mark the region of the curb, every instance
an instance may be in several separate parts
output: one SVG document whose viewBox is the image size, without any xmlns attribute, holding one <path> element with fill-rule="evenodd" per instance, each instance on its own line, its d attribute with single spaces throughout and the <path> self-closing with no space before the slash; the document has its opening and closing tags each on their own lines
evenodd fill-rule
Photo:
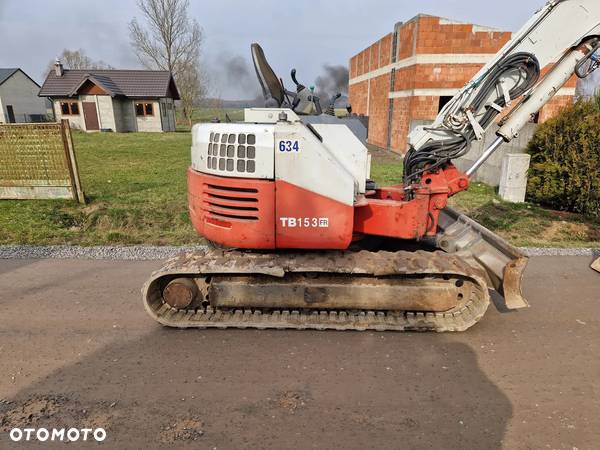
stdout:
<svg viewBox="0 0 600 450">
<path fill-rule="evenodd" d="M 90 247 L 61 245 L 51 246 L 11 245 L 0 245 L 0 259 L 80 259 L 103 260 L 163 260 L 185 251 L 192 251 L 205 248 L 205 246 L 97 246 Z M 520 249 L 528 256 L 532 257 L 541 256 L 593 256 L 600 257 L 600 248 L 544 248 L 526 247 Z"/>
</svg>

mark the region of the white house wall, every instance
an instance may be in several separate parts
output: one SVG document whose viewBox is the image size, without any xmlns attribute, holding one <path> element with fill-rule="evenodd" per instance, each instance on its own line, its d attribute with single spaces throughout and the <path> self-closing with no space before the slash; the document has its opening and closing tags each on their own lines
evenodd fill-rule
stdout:
<svg viewBox="0 0 600 450">
<path fill-rule="evenodd" d="M 86 120 L 84 119 L 82 102 L 88 102 L 96 104 L 96 109 L 98 116 L 98 121 L 100 129 L 108 129 L 116 131 L 115 118 L 112 99 L 109 95 L 79 95 L 80 105 L 80 114 L 84 122 Z"/>
<path fill-rule="evenodd" d="M 124 126 L 122 114 L 122 105 L 120 100 L 114 98 L 111 98 L 114 115 L 115 127 L 114 132 L 123 132 L 127 131 Z"/>
<path fill-rule="evenodd" d="M 46 116 L 46 110 L 45 99 L 38 97 L 39 87 L 30 79 L 19 70 L 9 77 L 5 82 L 0 85 L 0 96 L 2 107 L 0 114 L 0 122 L 7 122 L 8 116 L 6 108 L 7 105 L 12 105 L 16 121 L 19 122 L 26 122 L 26 116 L 33 114 Z"/>
<path fill-rule="evenodd" d="M 136 100 L 135 103 L 153 103 L 153 110 L 154 114 L 151 116 L 136 116 L 137 127 L 137 131 L 142 132 L 162 132 L 162 126 L 160 113 L 159 102 L 155 100 Z"/>
<path fill-rule="evenodd" d="M 86 131 L 82 102 L 95 102 L 100 129 L 110 129 L 116 132 L 150 132 L 175 131 L 176 127 L 174 102 L 171 98 L 156 100 L 143 100 L 119 99 L 104 95 L 81 95 L 77 98 L 65 99 L 55 99 L 54 106 L 56 120 L 67 119 L 73 128 Z M 135 103 L 153 103 L 154 116 L 136 116 Z M 79 115 L 62 115 L 60 102 L 75 102 L 79 103 Z M 167 103 L 171 103 L 171 108 L 166 107 Z"/>
<path fill-rule="evenodd" d="M 113 109 L 113 104 L 112 97 L 105 95 L 101 95 L 99 96 L 95 96 L 97 109 L 99 116 L 100 129 L 111 129 L 112 131 L 116 131 L 115 113 Z"/>
<path fill-rule="evenodd" d="M 69 121 L 71 128 L 77 129 L 85 131 L 86 129 L 83 115 L 81 102 L 77 99 L 73 98 L 66 98 L 54 100 L 54 111 L 57 122 L 58 121 L 65 119 Z M 78 102 L 79 110 L 79 115 L 63 115 L 61 108 L 61 102 Z"/>
</svg>

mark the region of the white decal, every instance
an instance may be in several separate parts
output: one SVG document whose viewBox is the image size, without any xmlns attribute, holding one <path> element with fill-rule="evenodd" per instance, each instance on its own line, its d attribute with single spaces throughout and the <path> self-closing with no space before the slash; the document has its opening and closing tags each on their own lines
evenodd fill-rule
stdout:
<svg viewBox="0 0 600 450">
<path fill-rule="evenodd" d="M 37 440 L 41 442 L 52 441 L 68 442 L 83 441 L 87 441 L 90 436 L 97 442 L 101 442 L 105 440 L 107 436 L 105 429 L 101 428 L 91 429 L 93 428 L 71 428 L 67 429 L 63 428 L 58 429 L 54 428 L 50 429 L 44 428 L 34 429 L 36 428 L 12 428 L 9 433 L 10 439 L 14 442 L 20 442 L 21 440 L 30 441 Z"/>
<path fill-rule="evenodd" d="M 287 228 L 329 228 L 329 218 L 303 217 L 280 217 L 282 227 Z"/>
</svg>

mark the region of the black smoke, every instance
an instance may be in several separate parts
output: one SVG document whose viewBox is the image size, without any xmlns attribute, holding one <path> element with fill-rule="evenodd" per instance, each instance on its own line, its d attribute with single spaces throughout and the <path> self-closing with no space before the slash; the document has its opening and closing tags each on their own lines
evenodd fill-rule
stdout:
<svg viewBox="0 0 600 450">
<path fill-rule="evenodd" d="M 219 63 L 212 66 L 218 69 L 213 72 L 212 77 L 217 77 L 216 84 L 226 88 L 227 92 L 235 92 L 238 98 L 243 99 L 254 99 L 259 96 L 262 98 L 262 94 L 258 80 L 254 69 L 251 60 L 239 55 L 222 55 Z"/>
<path fill-rule="evenodd" d="M 331 98 L 335 95 L 339 93 L 346 97 L 348 92 L 349 76 L 348 68 L 346 66 L 325 64 L 323 67 L 323 74 L 318 76 L 315 81 L 315 86 L 316 94 L 319 96 L 321 105 L 324 109 L 328 106 Z M 338 101 L 343 103 L 343 98 Z M 341 106 L 340 104 L 336 103 L 336 106 Z"/>
</svg>

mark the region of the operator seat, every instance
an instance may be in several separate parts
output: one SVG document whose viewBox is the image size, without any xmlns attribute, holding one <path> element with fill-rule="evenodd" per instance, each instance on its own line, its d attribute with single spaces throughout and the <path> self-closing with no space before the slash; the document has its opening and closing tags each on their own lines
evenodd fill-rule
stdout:
<svg viewBox="0 0 600 450">
<path fill-rule="evenodd" d="M 252 57 L 257 76 L 262 89 L 265 100 L 265 107 L 272 108 L 278 108 L 282 106 L 285 100 L 285 91 L 275 73 L 267 61 L 262 48 L 258 43 L 253 43 L 251 46 Z"/>
</svg>

